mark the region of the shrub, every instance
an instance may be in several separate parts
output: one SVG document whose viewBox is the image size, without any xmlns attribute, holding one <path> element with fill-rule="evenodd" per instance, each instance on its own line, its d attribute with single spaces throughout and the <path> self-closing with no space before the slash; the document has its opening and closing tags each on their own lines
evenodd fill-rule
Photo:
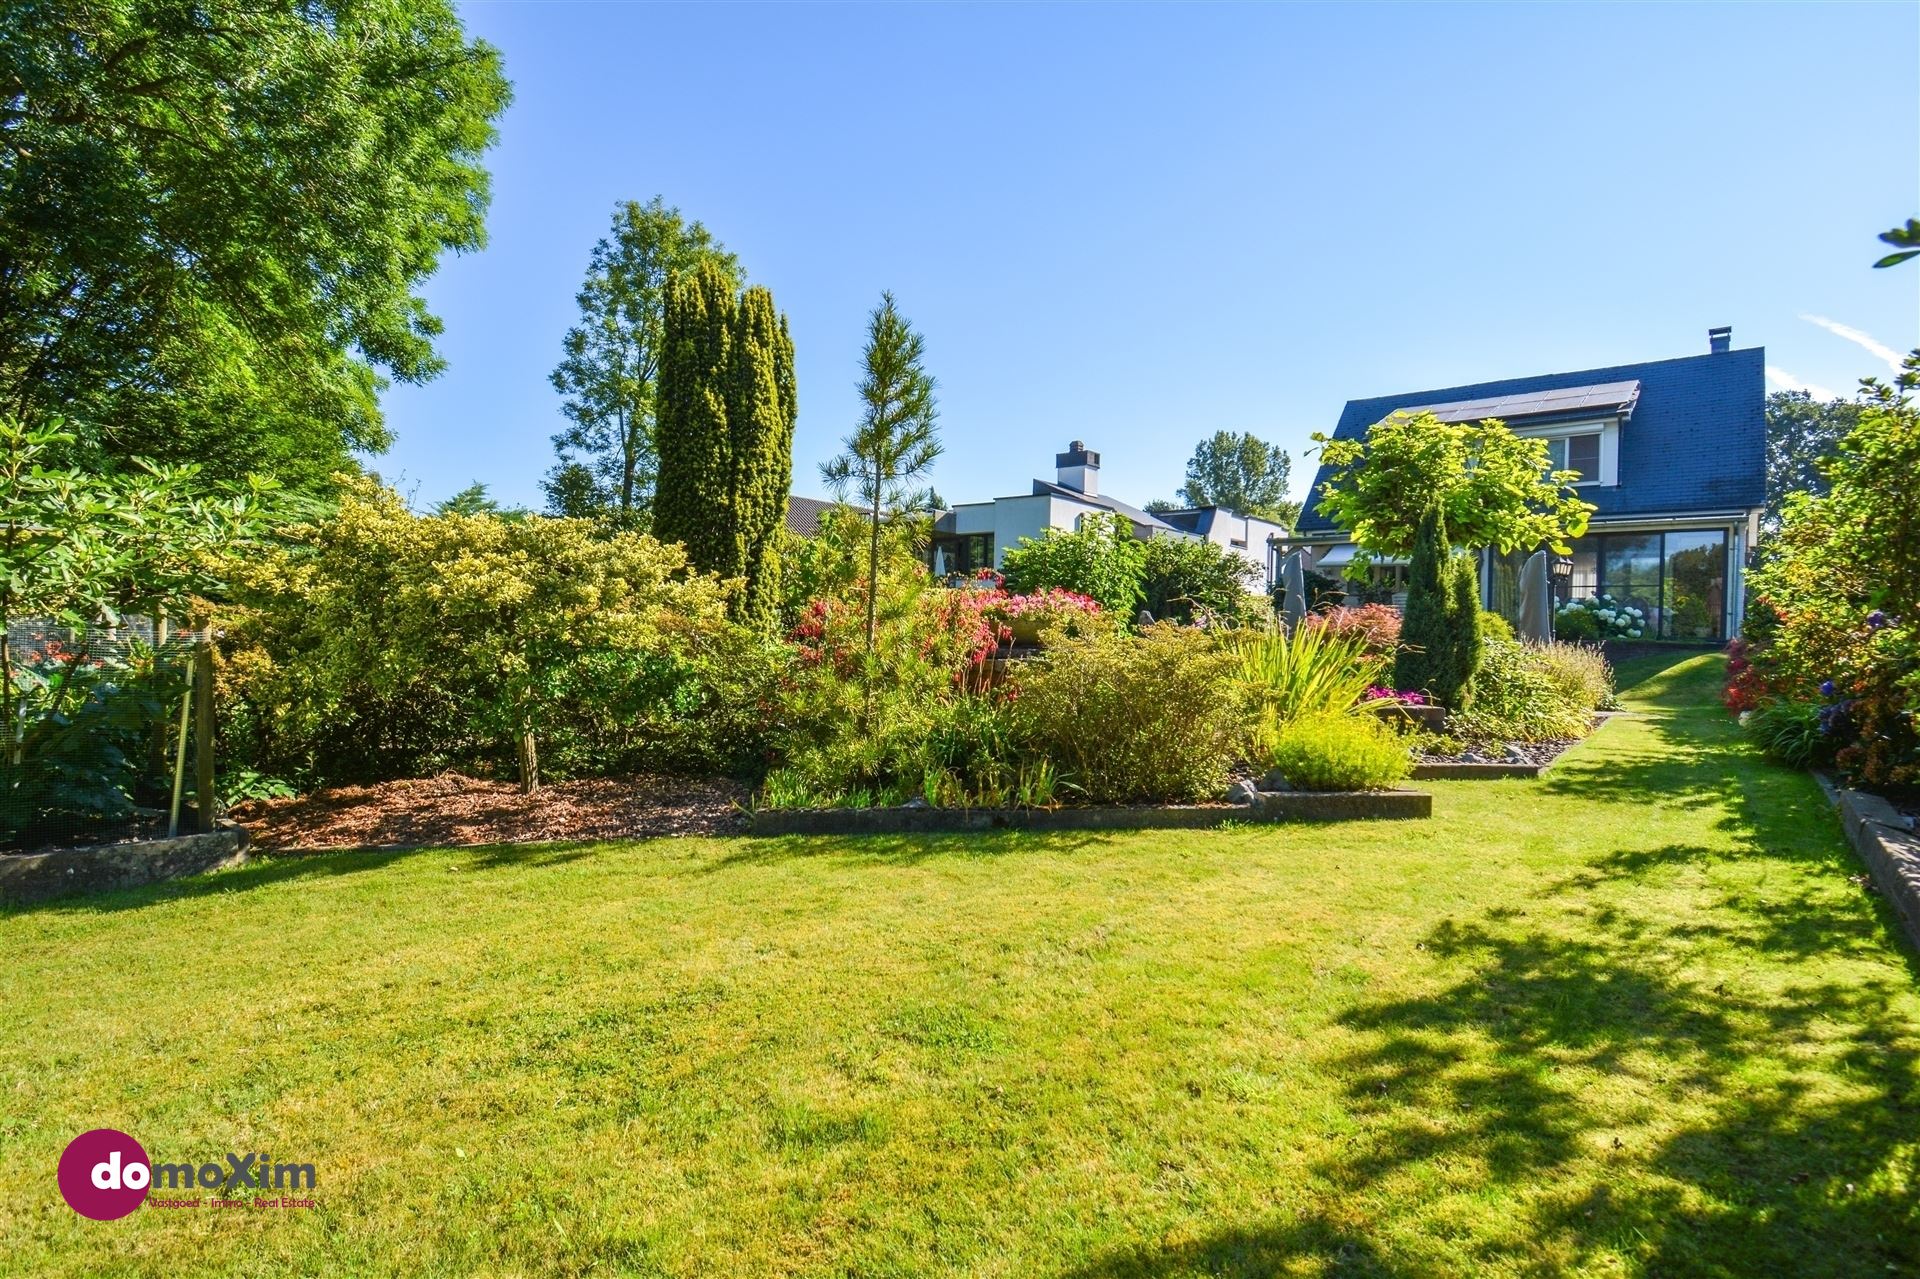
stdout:
<svg viewBox="0 0 1920 1279">
<path fill-rule="evenodd" d="M 1771 758 L 1793 767 L 1804 768 L 1830 762 L 1834 752 L 1833 738 L 1827 733 L 1821 705 L 1812 702 L 1782 699 L 1743 716 L 1743 725 L 1757 746 Z"/>
<path fill-rule="evenodd" d="M 1505 617 L 1493 612 L 1481 611 L 1479 615 L 1481 631 L 1484 638 L 1495 639 L 1514 640 L 1516 636 L 1513 626 Z"/>
<path fill-rule="evenodd" d="M 1218 794 L 1228 779 L 1228 761 L 1246 736 L 1246 709 L 1235 654 L 1222 650 L 1206 632 L 1162 623 L 1131 636 L 1116 632 L 1062 642 L 1026 665 L 1018 677 L 1014 712 L 1022 743 L 1034 756 L 1053 761 L 1061 781 L 1094 802 L 1190 801 Z"/>
<path fill-rule="evenodd" d="M 1397 687 L 1426 692 L 1442 705 L 1458 710 L 1467 708 L 1473 694 L 1473 675 L 1481 660 L 1482 638 L 1476 574 L 1470 556 L 1454 553 L 1448 546 L 1445 524 L 1438 506 L 1432 506 L 1421 523 L 1413 550 L 1400 648 L 1395 660 L 1394 681 Z"/>
<path fill-rule="evenodd" d="M 1569 600 L 1555 611 L 1554 628 L 1557 637 L 1573 640 L 1595 640 L 1641 638 L 1644 634 L 1647 618 L 1641 608 L 1618 601 L 1608 594 L 1588 598 Z"/>
<path fill-rule="evenodd" d="M 1025 595 L 1010 595 L 980 592 L 991 616 L 1005 626 L 1014 640 L 1023 643 L 1045 642 L 1064 637 L 1069 638 L 1087 634 L 1117 620 L 1089 596 L 1057 588 L 1050 588 Z"/>
<path fill-rule="evenodd" d="M 1020 544 L 1005 553 L 1003 566 L 1006 589 L 1019 595 L 1053 588 L 1093 597 L 1107 610 L 1129 619 L 1141 603 L 1147 546 L 1134 537 L 1131 521 L 1116 514 L 1101 512 L 1083 516 L 1077 529 L 1069 533 L 1050 528 L 1040 539 L 1022 538 Z"/>
<path fill-rule="evenodd" d="M 1376 718 L 1318 711 L 1282 725 L 1269 742 L 1265 764 L 1279 770 L 1291 785 L 1301 790 L 1322 791 L 1376 790 L 1389 788 L 1409 775 L 1412 761 L 1406 741 Z"/>
<path fill-rule="evenodd" d="M 543 755 L 550 773 L 624 771 L 640 767 L 706 772 L 718 767 L 758 768 L 764 757 L 785 647 L 726 620 L 726 589 L 713 578 L 689 573 L 682 549 L 629 531 L 604 536 L 588 521 L 470 515 L 415 516 L 392 491 L 359 480 L 345 491 L 337 514 L 300 533 L 300 546 L 255 558 L 234 570 L 236 604 L 222 620 L 230 636 L 220 680 L 230 762 L 264 773 L 319 782 L 415 775 L 445 767 L 514 768 L 527 786 L 538 783 Z"/>
<path fill-rule="evenodd" d="M 1357 630 L 1342 635 L 1329 628 L 1303 625 L 1289 632 L 1277 628 L 1240 637 L 1234 648 L 1260 718 L 1278 724 L 1315 712 L 1346 712 L 1355 707 L 1386 672 L 1386 660 L 1370 650 L 1365 634 Z"/>
<path fill-rule="evenodd" d="M 1264 595 L 1254 594 L 1248 587 L 1259 578 L 1259 569 L 1229 549 L 1213 541 L 1160 536 L 1145 543 L 1142 586 L 1144 606 L 1156 619 L 1191 622 L 1201 617 L 1248 625 L 1271 617 L 1273 607 Z"/>
<path fill-rule="evenodd" d="M 1582 737 L 1591 729 L 1591 709 L 1582 694 L 1573 693 L 1544 649 L 1511 641 L 1495 640 L 1486 643 L 1484 658 L 1475 676 L 1470 710 L 1451 714 L 1446 722 L 1448 734 L 1475 745 L 1514 741 L 1564 740 Z"/>
<path fill-rule="evenodd" d="M 1570 703 L 1591 710 L 1607 709 L 1615 703 L 1613 672 L 1602 651 L 1596 646 L 1579 645 L 1556 640 L 1546 644 L 1528 646 L 1536 655 L 1543 669 L 1556 683 Z"/>
<path fill-rule="evenodd" d="M 1397 610 L 1386 604 L 1367 604 L 1356 607 L 1337 607 L 1324 612 L 1309 614 L 1304 624 L 1340 636 L 1357 635 L 1362 639 L 1368 651 L 1391 658 L 1397 648 L 1401 636 L 1402 616 Z"/>
</svg>

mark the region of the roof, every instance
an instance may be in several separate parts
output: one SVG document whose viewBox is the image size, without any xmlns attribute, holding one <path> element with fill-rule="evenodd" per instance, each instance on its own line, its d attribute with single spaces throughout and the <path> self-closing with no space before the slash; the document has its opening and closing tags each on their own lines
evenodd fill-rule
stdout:
<svg viewBox="0 0 1920 1279">
<path fill-rule="evenodd" d="M 1408 412 L 1431 412 L 1440 422 L 1451 423 L 1585 415 L 1596 412 L 1626 416 L 1631 414 L 1641 388 L 1640 380 L 1623 381 L 1555 390 L 1535 391 L 1411 407 Z"/>
<path fill-rule="evenodd" d="M 840 504 L 830 501 L 790 495 L 785 520 L 787 531 L 803 537 L 814 537 L 820 535 L 822 515 Z"/>
<path fill-rule="evenodd" d="M 1126 517 L 1133 523 L 1143 527 L 1173 530 L 1171 526 L 1157 516 L 1105 495 L 1089 494 L 1069 487 L 1038 479 L 1033 482 L 1033 495 L 1047 495 L 1081 502 L 1085 504 L 1103 508 Z"/>
<path fill-rule="evenodd" d="M 1644 363 L 1511 379 L 1348 401 L 1333 434 L 1338 439 L 1361 439 L 1372 425 L 1394 412 L 1442 405 L 1450 408 L 1497 401 L 1534 405 L 1528 416 L 1592 413 L 1629 384 L 1637 384 L 1637 394 L 1603 411 L 1632 411 L 1621 431 L 1617 485 L 1581 487 L 1580 496 L 1598 508 L 1597 517 L 1757 509 L 1765 503 L 1764 351 L 1761 347 Z M 1296 531 L 1304 536 L 1338 531 L 1319 513 L 1317 497 L 1329 469 L 1320 467 Z M 1587 399 L 1594 401 L 1582 409 L 1569 407 Z"/>
</svg>

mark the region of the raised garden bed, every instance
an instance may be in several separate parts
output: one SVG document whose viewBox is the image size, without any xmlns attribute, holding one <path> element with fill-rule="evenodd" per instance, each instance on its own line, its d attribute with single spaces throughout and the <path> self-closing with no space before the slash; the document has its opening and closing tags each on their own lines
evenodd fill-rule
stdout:
<svg viewBox="0 0 1920 1279">
<path fill-rule="evenodd" d="M 60 848 L 28 853 L 0 855 L 0 904 L 17 906 L 80 894 L 140 886 L 238 864 L 247 860 L 248 831 L 225 821 L 214 831 L 159 839 L 123 841 L 87 847 Z"/>
<path fill-rule="evenodd" d="M 1231 821 L 1277 822 L 1420 819 L 1433 814 L 1430 793 L 1406 790 L 1362 792 L 1262 792 L 1253 804 L 1105 806 L 1010 809 L 968 809 L 917 807 L 794 809 L 761 809 L 749 816 L 749 833 L 758 836 L 928 833 L 983 831 L 998 829 L 1066 830 L 1204 828 Z"/>
<path fill-rule="evenodd" d="M 1583 739 L 1565 739 L 1530 743 L 1508 743 L 1500 747 L 1454 756 L 1423 755 L 1415 765 L 1410 775 L 1413 780 L 1464 780 L 1531 779 L 1541 777 L 1563 753 Z M 1598 712 L 1594 718 L 1594 732 L 1601 727 L 1618 712 Z"/>
<path fill-rule="evenodd" d="M 1913 818 L 1885 798 L 1862 791 L 1829 785 L 1829 792 L 1839 808 L 1845 832 L 1879 891 L 1889 900 L 1913 947 L 1920 950 L 1920 834 L 1913 829 Z"/>
</svg>

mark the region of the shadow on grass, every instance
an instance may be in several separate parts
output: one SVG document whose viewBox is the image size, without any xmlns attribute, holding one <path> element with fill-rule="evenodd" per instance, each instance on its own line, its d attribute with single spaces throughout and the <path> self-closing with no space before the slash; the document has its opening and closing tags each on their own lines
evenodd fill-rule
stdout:
<svg viewBox="0 0 1920 1279">
<path fill-rule="evenodd" d="M 200 897 L 246 892 L 297 880 L 331 878 L 373 871 L 422 857 L 440 857 L 471 871 L 556 866 L 591 858 L 601 841 L 578 843 L 446 847 L 343 849 L 293 853 L 284 852 L 256 855 L 241 867 L 93 895 L 64 897 L 37 903 L 0 907 L 0 918 L 40 913 L 110 913 Z"/>
<path fill-rule="evenodd" d="M 767 865 L 802 858 L 836 858 L 849 861 L 911 866 L 925 861 L 996 857 L 1031 851 L 1076 851 L 1107 846 L 1138 831 L 1038 831 L 1005 829 L 988 831 L 897 834 L 815 835 L 790 835 L 742 838 L 729 841 L 730 852 L 703 865 L 700 873 L 713 874 L 746 866 Z M 1189 834 L 1197 832 L 1168 830 L 1167 834 Z"/>
<path fill-rule="evenodd" d="M 1557 769 L 1547 788 L 1608 804 L 1711 805 L 1734 846 L 1681 843 L 1610 850 L 1538 889 L 1532 901 L 1437 925 L 1422 944 L 1439 964 L 1431 990 L 1359 1004 L 1336 1019 L 1347 1035 L 1322 1068 L 1341 1083 L 1355 1128 L 1312 1166 L 1320 1206 L 1171 1245 L 1122 1248 L 1070 1273 L 1073 1279 L 1161 1279 L 1301 1273 L 1413 1276 L 1499 1268 L 1541 1274 L 1615 1270 L 1652 1274 L 1920 1274 L 1920 1052 L 1911 993 L 1920 965 L 1899 943 L 1887 909 L 1850 909 L 1843 873 L 1854 870 L 1830 809 L 1809 777 L 1764 762 L 1717 705 L 1719 662 L 1688 653 L 1640 682 L 1654 744 L 1618 744 Z M 1697 868 L 1761 859 L 1798 866 L 1798 874 L 1682 878 Z M 1695 904 L 1651 908 L 1665 886 L 1678 886 Z M 1900 947 L 1906 970 L 1855 965 L 1882 957 Z"/>
</svg>

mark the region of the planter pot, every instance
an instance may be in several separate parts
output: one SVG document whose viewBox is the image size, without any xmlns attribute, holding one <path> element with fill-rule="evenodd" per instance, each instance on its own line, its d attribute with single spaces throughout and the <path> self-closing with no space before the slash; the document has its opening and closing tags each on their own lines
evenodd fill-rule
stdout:
<svg viewBox="0 0 1920 1279">
<path fill-rule="evenodd" d="M 1369 709 L 1390 722 L 1409 724 L 1433 732 L 1442 731 L 1448 712 L 1445 707 L 1437 705 L 1401 705 L 1382 702 L 1369 704 Z"/>
</svg>

